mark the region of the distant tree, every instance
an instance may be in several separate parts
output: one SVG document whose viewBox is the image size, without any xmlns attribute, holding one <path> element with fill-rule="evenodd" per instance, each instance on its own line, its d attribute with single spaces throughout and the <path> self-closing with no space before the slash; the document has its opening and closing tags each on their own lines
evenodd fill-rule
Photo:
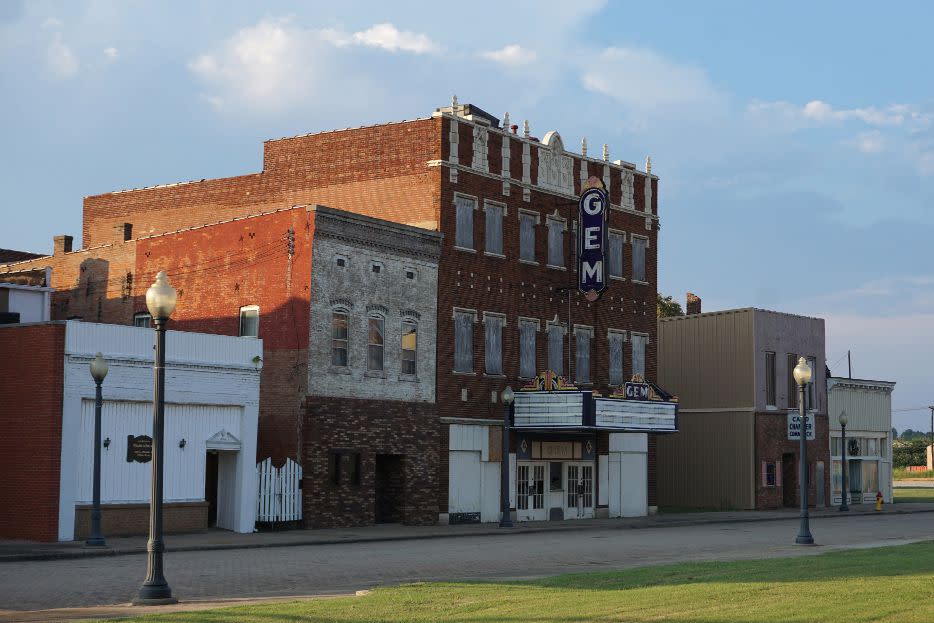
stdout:
<svg viewBox="0 0 934 623">
<path fill-rule="evenodd" d="M 674 300 L 672 296 L 663 297 L 661 293 L 657 293 L 657 317 L 662 318 L 679 316 L 683 316 L 684 312 L 680 304 Z"/>
<path fill-rule="evenodd" d="M 897 429 L 894 427 L 892 427 L 892 439 L 895 440 L 899 438 Z"/>
<path fill-rule="evenodd" d="M 900 439 L 905 441 L 909 441 L 914 437 L 915 433 L 912 429 L 908 428 L 901 432 Z"/>
<path fill-rule="evenodd" d="M 911 440 L 900 440 L 893 442 L 892 453 L 893 467 L 902 467 L 926 465 L 926 449 L 927 443 L 923 437 L 919 437 Z"/>
</svg>

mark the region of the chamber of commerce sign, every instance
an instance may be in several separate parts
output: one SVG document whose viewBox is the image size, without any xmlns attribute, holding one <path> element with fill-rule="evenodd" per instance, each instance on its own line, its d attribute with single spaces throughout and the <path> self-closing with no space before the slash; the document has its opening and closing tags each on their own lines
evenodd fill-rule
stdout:
<svg viewBox="0 0 934 623">
<path fill-rule="evenodd" d="M 787 416 L 787 440 L 800 440 L 801 423 L 799 415 L 796 413 L 789 413 Z M 813 415 L 807 417 L 806 422 L 807 429 L 806 440 L 815 440 L 814 419 Z"/>
<path fill-rule="evenodd" d="M 591 176 L 584 185 L 579 202 L 578 249 L 578 265 L 579 289 L 588 301 L 596 301 L 607 287 L 604 255 L 607 247 L 607 211 L 610 203 L 601 179 Z"/>
</svg>

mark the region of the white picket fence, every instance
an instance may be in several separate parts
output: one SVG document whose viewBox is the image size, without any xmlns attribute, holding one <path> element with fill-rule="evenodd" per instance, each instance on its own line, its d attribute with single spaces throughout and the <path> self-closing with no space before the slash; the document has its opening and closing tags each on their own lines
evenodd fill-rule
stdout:
<svg viewBox="0 0 934 623">
<path fill-rule="evenodd" d="M 258 486 L 258 505 L 257 522 L 295 521 L 302 519 L 302 501 L 301 484 L 303 471 L 301 466 L 289 458 L 281 468 L 274 467 L 271 458 L 268 458 L 257 464 Z"/>
</svg>

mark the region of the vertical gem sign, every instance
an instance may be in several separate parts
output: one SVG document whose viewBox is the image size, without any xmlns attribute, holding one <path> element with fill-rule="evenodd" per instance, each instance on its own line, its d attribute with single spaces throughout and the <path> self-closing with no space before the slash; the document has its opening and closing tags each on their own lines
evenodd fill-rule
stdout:
<svg viewBox="0 0 934 623">
<path fill-rule="evenodd" d="M 607 236 L 606 213 L 609 201 L 601 179 L 591 176 L 584 185 L 579 203 L 578 240 L 578 267 L 579 289 L 588 301 L 595 302 L 606 289 L 605 252 L 607 245 Z"/>
</svg>

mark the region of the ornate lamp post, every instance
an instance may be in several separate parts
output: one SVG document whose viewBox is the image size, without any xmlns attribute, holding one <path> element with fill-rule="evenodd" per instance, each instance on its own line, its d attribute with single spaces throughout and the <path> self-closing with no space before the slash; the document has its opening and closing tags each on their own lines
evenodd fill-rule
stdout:
<svg viewBox="0 0 934 623">
<path fill-rule="evenodd" d="M 176 305 L 177 294 L 170 284 L 165 271 L 159 271 L 155 283 L 146 291 L 146 302 L 152 318 L 156 336 L 154 374 L 153 423 L 153 451 L 149 535 L 147 546 L 148 559 L 146 576 L 133 603 L 137 605 L 148 605 L 177 603 L 163 574 L 163 493 L 164 433 L 164 376 L 165 354 L 165 326 Z"/>
<path fill-rule="evenodd" d="M 90 373 L 96 385 L 95 404 L 95 410 L 93 468 L 93 498 L 91 516 L 91 528 L 90 535 L 85 542 L 85 547 L 105 547 L 106 543 L 101 533 L 100 483 L 101 479 L 101 422 L 102 400 L 102 383 L 108 372 L 109 367 L 101 352 L 97 352 L 95 357 L 90 363 Z"/>
<path fill-rule="evenodd" d="M 809 529 L 808 494 L 808 471 L 806 437 L 807 433 L 806 397 L 805 392 L 807 384 L 811 381 L 812 371 L 804 357 L 800 357 L 798 363 L 792 372 L 799 389 L 798 403 L 800 426 L 800 501 L 801 505 L 800 514 L 800 524 L 799 533 L 796 538 L 796 544 L 813 544 L 814 540 Z"/>
<path fill-rule="evenodd" d="M 502 393 L 502 400 L 504 407 L 504 414 L 502 443 L 501 462 L 501 507 L 502 515 L 499 527 L 509 528 L 514 527 L 511 519 L 509 499 L 509 454 L 510 442 L 509 433 L 512 420 L 512 413 L 514 405 L 514 393 L 511 387 L 507 386 Z"/>
<path fill-rule="evenodd" d="M 841 427 L 842 449 L 842 501 L 838 511 L 844 512 L 849 511 L 847 500 L 848 493 L 847 486 L 847 445 L 846 441 L 845 430 L 848 419 L 845 410 L 840 413 L 839 420 Z"/>
</svg>

